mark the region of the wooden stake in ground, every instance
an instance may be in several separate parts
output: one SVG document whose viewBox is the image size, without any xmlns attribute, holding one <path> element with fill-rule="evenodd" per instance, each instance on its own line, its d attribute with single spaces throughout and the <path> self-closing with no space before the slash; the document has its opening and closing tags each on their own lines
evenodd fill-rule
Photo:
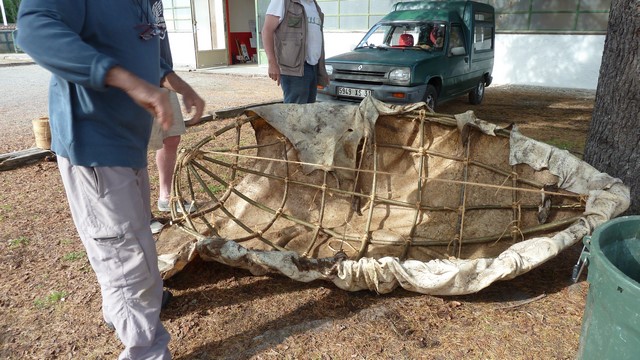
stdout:
<svg viewBox="0 0 640 360">
<path fill-rule="evenodd" d="M 32 149 L 22 150 L 5 154 L 0 154 L 0 171 L 12 170 L 26 165 L 32 164 L 50 156 L 56 156 L 50 150 L 46 150 L 38 148 L 30 148 Z"/>
</svg>

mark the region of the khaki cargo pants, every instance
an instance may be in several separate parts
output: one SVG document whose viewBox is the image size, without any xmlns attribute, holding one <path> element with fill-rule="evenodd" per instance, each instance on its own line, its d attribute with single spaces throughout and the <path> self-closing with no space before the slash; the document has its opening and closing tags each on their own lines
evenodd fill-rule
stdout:
<svg viewBox="0 0 640 360">
<path fill-rule="evenodd" d="M 101 288 L 103 314 L 105 321 L 113 325 L 125 348 L 118 359 L 170 359 L 168 348 L 170 336 L 160 321 L 160 313 L 162 293 L 162 280 L 158 269 L 155 243 L 149 228 L 150 218 L 150 194 L 147 168 L 137 169 L 121 167 L 87 167 L 71 165 L 68 159 L 58 156 L 58 162 L 73 219 Z"/>
</svg>

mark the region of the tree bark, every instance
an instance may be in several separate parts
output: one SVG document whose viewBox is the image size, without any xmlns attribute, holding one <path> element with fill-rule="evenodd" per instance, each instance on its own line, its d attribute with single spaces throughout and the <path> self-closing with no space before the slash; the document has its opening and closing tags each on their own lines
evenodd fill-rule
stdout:
<svg viewBox="0 0 640 360">
<path fill-rule="evenodd" d="M 625 214 L 640 214 L 640 44 L 640 0 L 612 0 L 607 32 L 597 88 L 593 115 L 585 147 L 584 160 L 599 170 L 622 180 L 631 189 L 631 205 Z"/>
</svg>

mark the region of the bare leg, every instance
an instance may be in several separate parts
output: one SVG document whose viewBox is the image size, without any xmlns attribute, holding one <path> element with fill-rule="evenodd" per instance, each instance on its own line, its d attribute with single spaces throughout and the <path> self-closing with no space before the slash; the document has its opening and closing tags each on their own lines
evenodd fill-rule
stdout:
<svg viewBox="0 0 640 360">
<path fill-rule="evenodd" d="M 180 140 L 180 135 L 166 137 L 163 142 L 163 148 L 156 151 L 156 164 L 159 176 L 159 200 L 168 200 L 171 192 L 171 183 L 175 164 L 177 157 L 177 150 Z"/>
</svg>

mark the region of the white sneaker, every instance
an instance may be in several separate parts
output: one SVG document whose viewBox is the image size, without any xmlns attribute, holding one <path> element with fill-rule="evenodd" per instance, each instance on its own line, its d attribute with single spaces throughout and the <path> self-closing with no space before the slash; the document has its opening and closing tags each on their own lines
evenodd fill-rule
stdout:
<svg viewBox="0 0 640 360">
<path fill-rule="evenodd" d="M 156 234 L 160 233 L 163 228 L 164 228 L 164 224 L 155 219 L 152 219 L 150 225 L 150 227 L 152 234 Z"/>
<path fill-rule="evenodd" d="M 158 199 L 157 206 L 159 211 L 164 212 L 170 212 L 171 210 L 170 206 L 169 205 L 169 200 L 162 200 Z M 196 207 L 195 204 L 191 203 L 192 202 L 183 201 L 184 208 L 188 213 L 192 213 L 196 211 Z M 180 206 L 177 206 L 177 211 L 182 214 L 182 210 Z"/>
</svg>

